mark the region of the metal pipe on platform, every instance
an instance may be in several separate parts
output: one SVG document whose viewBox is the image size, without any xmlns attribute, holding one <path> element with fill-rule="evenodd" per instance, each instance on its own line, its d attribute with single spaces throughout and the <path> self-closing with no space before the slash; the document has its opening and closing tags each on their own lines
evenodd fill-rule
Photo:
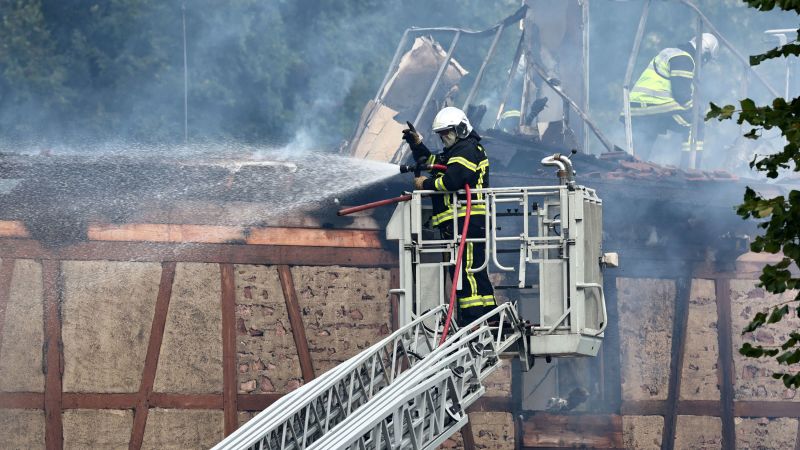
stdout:
<svg viewBox="0 0 800 450">
<path fill-rule="evenodd" d="M 625 131 L 626 143 L 626 151 L 632 155 L 636 154 L 633 147 L 632 124 L 630 105 L 630 86 L 635 62 L 639 54 L 641 42 L 643 38 L 644 31 L 649 14 L 649 9 L 651 0 L 646 0 L 643 7 L 632 50 L 628 61 L 623 86 L 623 107 Z"/>
</svg>

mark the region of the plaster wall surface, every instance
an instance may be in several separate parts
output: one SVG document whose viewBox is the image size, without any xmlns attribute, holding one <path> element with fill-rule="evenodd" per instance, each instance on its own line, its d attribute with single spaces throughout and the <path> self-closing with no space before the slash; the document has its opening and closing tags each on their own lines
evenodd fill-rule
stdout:
<svg viewBox="0 0 800 450">
<path fill-rule="evenodd" d="M 294 389 L 302 384 L 300 364 L 288 317 L 287 309 L 276 266 L 236 265 L 235 270 L 237 346 L 239 393 L 285 393 Z"/>
<path fill-rule="evenodd" d="M 160 280 L 161 266 L 155 263 L 95 261 L 64 261 L 62 265 L 64 288 L 62 312 L 62 337 L 64 345 L 64 366 L 63 389 L 67 392 L 91 392 L 114 393 L 135 392 L 139 389 Z"/>
<path fill-rule="evenodd" d="M 627 415 L 622 417 L 623 427 L 623 440 L 625 448 L 631 450 L 656 450 L 661 449 L 664 420 L 662 416 L 633 416 Z"/>
<path fill-rule="evenodd" d="M 674 449 L 679 450 L 709 450 L 722 448 L 722 423 L 719 417 L 697 416 L 689 416 L 679 415 L 677 418 Z"/>
<path fill-rule="evenodd" d="M 133 419 L 133 412 L 129 410 L 68 410 L 63 412 L 63 423 L 64 449 L 122 449 L 128 446 Z"/>
<path fill-rule="evenodd" d="M 197 410 L 173 410 L 154 408 L 149 411 L 142 448 L 147 449 L 180 450 L 189 449 L 211 448 L 219 442 L 224 436 L 223 411 Z"/>
<path fill-rule="evenodd" d="M 617 278 L 617 283 L 619 320 L 618 324 L 621 344 L 620 355 L 623 400 L 666 400 L 668 393 L 669 367 L 676 288 L 673 280 Z"/>
<path fill-rule="evenodd" d="M 0 409 L 0 448 L 7 449 L 26 449 L 35 450 L 45 448 L 45 415 L 43 410 L 4 409 Z"/>
<path fill-rule="evenodd" d="M 767 347 L 778 346 L 786 340 L 790 332 L 800 329 L 800 319 L 791 314 L 778 324 L 767 324 L 754 332 L 742 335 L 742 331 L 756 313 L 782 302 L 788 301 L 794 297 L 795 292 L 788 292 L 778 295 L 769 294 L 761 288 L 756 287 L 757 280 L 735 279 L 730 282 L 732 325 L 732 337 L 735 383 L 735 400 L 778 401 L 789 401 L 800 402 L 800 396 L 797 391 L 786 388 L 781 380 L 772 379 L 771 375 L 775 372 L 783 372 L 786 366 L 781 366 L 772 358 L 748 359 L 737 351 L 745 341 L 755 346 L 760 345 Z"/>
<path fill-rule="evenodd" d="M 193 263 L 179 263 L 176 267 L 176 271 L 154 387 L 154 392 L 187 393 L 221 393 L 223 384 L 221 304 L 221 280 L 219 264 Z"/>
<path fill-rule="evenodd" d="M 469 413 L 469 418 L 472 428 L 475 445 L 475 449 L 504 450 L 515 450 L 516 441 L 513 418 L 512 414 L 504 412 L 476 412 Z M 445 449 L 461 450 L 465 448 L 463 438 L 460 430 L 443 442 L 438 448 Z"/>
<path fill-rule="evenodd" d="M 44 388 L 44 375 L 42 367 L 42 350 L 44 335 L 43 310 L 42 271 L 41 264 L 35 260 L 15 260 L 2 330 L 3 334 L 0 350 L 0 392 L 42 392 Z"/>
<path fill-rule="evenodd" d="M 736 448 L 741 450 L 772 449 L 794 449 L 798 438 L 798 420 L 790 418 L 777 418 L 773 419 L 765 418 L 737 418 L 735 420 L 736 442 Z"/>
<path fill-rule="evenodd" d="M 691 285 L 688 320 L 686 327 L 686 334 L 680 390 L 680 399 L 695 400 L 719 400 L 720 396 L 718 381 L 718 353 L 717 310 L 715 284 L 714 280 L 694 279 Z"/>
</svg>

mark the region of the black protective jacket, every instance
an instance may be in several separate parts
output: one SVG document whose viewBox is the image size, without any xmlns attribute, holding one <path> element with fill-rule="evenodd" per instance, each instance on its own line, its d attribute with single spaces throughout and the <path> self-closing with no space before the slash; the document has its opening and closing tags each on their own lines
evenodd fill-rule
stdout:
<svg viewBox="0 0 800 450">
<path fill-rule="evenodd" d="M 439 154 L 432 154 L 428 148 L 422 143 L 410 146 L 416 161 L 422 159 L 429 164 L 442 164 L 447 166 L 446 172 L 432 171 L 432 176 L 425 180 L 423 184 L 423 189 L 441 191 L 456 191 L 462 189 L 467 184 L 473 189 L 484 189 L 489 187 L 489 162 L 485 151 L 479 142 L 482 138 L 473 130 L 466 138 L 460 140 Z M 433 217 L 432 224 L 436 226 L 445 225 L 453 218 L 452 206 L 452 199 L 450 195 L 433 195 L 432 199 L 433 205 Z M 486 205 L 475 201 L 484 199 L 483 193 L 472 194 L 473 203 L 470 216 L 485 215 L 486 211 Z M 463 217 L 467 214 L 465 206 L 460 206 L 458 213 L 458 217 Z M 460 195 L 459 199 L 465 199 L 465 195 Z"/>
</svg>

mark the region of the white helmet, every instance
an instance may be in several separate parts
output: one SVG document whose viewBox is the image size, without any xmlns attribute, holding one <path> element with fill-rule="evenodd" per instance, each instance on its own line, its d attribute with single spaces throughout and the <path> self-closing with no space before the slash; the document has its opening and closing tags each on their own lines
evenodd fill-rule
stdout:
<svg viewBox="0 0 800 450">
<path fill-rule="evenodd" d="M 452 129 L 455 131 L 458 138 L 462 139 L 467 137 L 471 133 L 473 129 L 466 115 L 461 109 L 454 107 L 445 107 L 437 113 L 433 121 L 432 131 L 437 133 L 445 130 Z"/>
<path fill-rule="evenodd" d="M 717 38 L 713 34 L 709 33 L 703 33 L 702 38 L 702 45 L 701 52 L 708 60 L 716 58 L 719 48 L 719 43 Z M 691 39 L 690 43 L 696 50 L 696 37 Z"/>
</svg>

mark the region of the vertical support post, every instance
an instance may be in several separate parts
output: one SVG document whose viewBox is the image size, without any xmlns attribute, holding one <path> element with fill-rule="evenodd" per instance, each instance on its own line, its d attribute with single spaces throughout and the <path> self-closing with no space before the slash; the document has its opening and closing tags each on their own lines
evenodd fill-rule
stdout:
<svg viewBox="0 0 800 450">
<path fill-rule="evenodd" d="M 482 80 L 485 70 L 489 62 L 495 53 L 497 44 L 505 28 L 505 24 L 501 23 L 498 27 L 487 54 L 483 61 L 464 103 L 462 109 L 466 112 L 468 109 Z"/>
<path fill-rule="evenodd" d="M 718 339 L 719 357 L 718 366 L 720 373 L 720 389 L 722 433 L 722 448 L 735 448 L 734 397 L 734 374 L 732 332 L 731 298 L 730 293 L 730 279 L 726 277 L 717 277 L 715 281 L 715 290 L 717 303 L 718 325 Z"/>
<path fill-rule="evenodd" d="M 238 384 L 236 326 L 235 310 L 236 306 L 234 268 L 233 264 L 220 264 L 221 280 L 222 338 L 223 348 L 223 397 L 224 431 L 226 437 L 238 429 L 238 411 L 237 400 Z"/>
<path fill-rule="evenodd" d="M 509 74 L 501 96 L 501 102 L 498 108 L 495 121 L 492 127 L 493 129 L 497 128 L 507 100 L 514 77 L 516 73 L 516 69 L 519 64 L 522 54 L 525 35 L 524 29 L 520 37 L 515 53 L 515 54 Z"/>
<path fill-rule="evenodd" d="M 187 49 L 186 26 L 186 17 L 185 10 L 186 12 L 185 1 L 181 7 L 182 16 L 183 46 L 184 83 L 184 144 L 188 144 L 188 54 Z"/>
<path fill-rule="evenodd" d="M 676 289 L 673 322 L 672 340 L 668 389 L 664 422 L 664 427 L 661 450 L 674 450 L 675 433 L 677 422 L 679 397 L 685 348 L 692 280 L 690 275 L 688 278 L 680 278 L 676 280 Z"/>
<path fill-rule="evenodd" d="M 454 36 L 445 58 L 442 62 L 422 104 L 413 122 L 413 126 L 417 127 L 422 116 L 426 110 L 431 99 L 438 86 L 443 75 L 451 60 L 455 48 L 461 36 L 461 30 L 455 32 Z M 408 146 L 404 141 L 399 150 L 396 152 L 394 157 L 391 162 L 396 163 L 401 163 L 407 154 Z"/>
<path fill-rule="evenodd" d="M 698 154 L 698 143 L 701 132 L 700 109 L 701 105 L 699 89 L 699 80 L 701 75 L 702 59 L 702 45 L 703 23 L 701 16 L 697 16 L 696 21 L 696 31 L 694 61 L 695 65 L 694 74 L 692 81 L 692 97 L 693 101 L 691 126 L 689 140 L 689 157 L 688 168 L 695 169 L 699 167 L 702 156 Z"/>
<path fill-rule="evenodd" d="M 403 34 L 394 54 L 388 70 L 385 75 L 378 90 L 373 99 L 374 104 L 382 101 L 383 96 L 383 92 L 393 72 L 396 70 L 402 50 L 405 46 L 411 29 L 406 29 Z"/>
<path fill-rule="evenodd" d="M 630 97 L 631 81 L 635 62 L 639 53 L 641 43 L 649 14 L 650 4 L 651 0 L 646 0 L 643 7 L 632 50 L 628 60 L 623 86 L 623 108 L 625 127 L 626 145 L 626 149 L 629 154 L 634 155 L 632 129 L 630 105 Z"/>
<path fill-rule="evenodd" d="M 390 314 L 391 328 L 392 332 L 399 329 L 399 294 L 390 294 L 390 308 L 391 306 Z M 400 279 L 399 268 L 392 268 L 390 271 L 390 289 L 400 289 Z"/>
<path fill-rule="evenodd" d="M 11 294 L 10 290 L 14 267 L 15 263 L 15 259 L 8 258 L 4 258 L 0 266 L 0 349 L 2 349 L 4 325 L 5 321 L 6 312 Z"/>
<path fill-rule="evenodd" d="M 471 421 L 468 421 L 461 429 L 462 436 L 464 445 L 464 450 L 475 450 L 475 446 L 474 435 L 471 424 Z"/>
<path fill-rule="evenodd" d="M 60 450 L 63 446 L 62 396 L 63 352 L 61 313 L 62 291 L 63 280 L 60 271 L 60 260 L 42 260 L 42 267 L 44 308 L 45 342 L 44 354 L 45 386 L 44 404 L 45 414 L 45 445 L 48 450 Z"/>
<path fill-rule="evenodd" d="M 581 0 L 582 30 L 582 54 L 583 76 L 583 109 L 588 115 L 590 111 L 590 36 L 589 30 L 590 16 L 590 7 L 589 0 Z M 585 121 L 582 126 L 583 140 L 583 153 L 589 153 L 589 129 L 588 125 Z"/>
<path fill-rule="evenodd" d="M 620 353 L 621 345 L 620 341 L 617 278 L 616 276 L 612 278 L 604 278 L 604 290 L 607 303 L 608 315 L 608 325 L 605 332 L 604 342 L 602 348 L 609 350 L 603 353 L 605 360 L 602 368 L 607 371 L 604 376 L 604 389 L 606 401 L 610 412 L 619 412 L 622 400 L 621 385 L 621 368 Z"/>
</svg>

